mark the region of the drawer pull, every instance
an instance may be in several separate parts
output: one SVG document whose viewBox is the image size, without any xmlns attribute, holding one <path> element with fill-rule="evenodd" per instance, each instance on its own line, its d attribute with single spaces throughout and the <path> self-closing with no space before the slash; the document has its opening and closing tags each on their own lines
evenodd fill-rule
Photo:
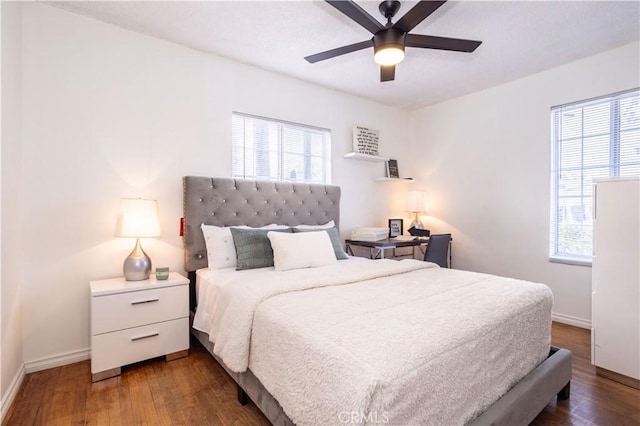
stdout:
<svg viewBox="0 0 640 426">
<path fill-rule="evenodd" d="M 131 302 L 131 305 L 136 305 L 148 303 L 155 302 L 159 301 L 159 298 L 154 298 L 156 299 L 150 299 L 146 300 L 136 301 Z"/>
<path fill-rule="evenodd" d="M 136 341 L 148 338 L 154 337 L 159 335 L 159 333 L 157 332 L 155 333 L 154 333 L 146 335 L 136 337 L 132 337 L 131 340 L 132 341 Z"/>
</svg>

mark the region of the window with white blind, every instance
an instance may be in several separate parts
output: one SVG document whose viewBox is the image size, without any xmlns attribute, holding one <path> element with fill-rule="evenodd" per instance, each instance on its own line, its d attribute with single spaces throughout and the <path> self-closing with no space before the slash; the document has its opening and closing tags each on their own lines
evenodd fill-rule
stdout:
<svg viewBox="0 0 640 426">
<path fill-rule="evenodd" d="M 552 154 L 550 252 L 551 260 L 579 264 L 590 264 L 592 253 L 592 179 L 600 177 L 631 176 L 640 175 L 640 90 L 635 90 L 562 106 L 551 108 L 552 132 Z"/>
<path fill-rule="evenodd" d="M 232 177 L 259 179 L 295 181 L 313 183 L 330 183 L 330 149 L 331 135 L 329 130 L 305 125 L 249 115 L 234 112 L 232 116 Z"/>
</svg>

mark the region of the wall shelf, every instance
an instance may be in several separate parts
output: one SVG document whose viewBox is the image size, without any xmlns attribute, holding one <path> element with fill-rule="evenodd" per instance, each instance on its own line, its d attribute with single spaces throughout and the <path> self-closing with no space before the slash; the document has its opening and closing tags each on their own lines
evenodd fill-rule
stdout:
<svg viewBox="0 0 640 426">
<path fill-rule="evenodd" d="M 377 162 L 383 162 L 388 160 L 387 158 L 365 154 L 358 153 L 354 152 L 350 152 L 352 153 L 345 154 L 343 158 L 350 159 Z"/>
<path fill-rule="evenodd" d="M 414 183 L 414 179 L 412 178 L 396 178 L 384 177 L 380 177 L 375 179 L 376 181 L 383 182 L 391 182 L 389 181 L 397 182 Z"/>
</svg>

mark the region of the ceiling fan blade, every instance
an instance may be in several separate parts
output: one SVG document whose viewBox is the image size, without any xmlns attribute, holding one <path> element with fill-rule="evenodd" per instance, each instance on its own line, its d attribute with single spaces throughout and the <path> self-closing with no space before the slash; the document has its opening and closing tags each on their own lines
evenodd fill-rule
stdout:
<svg viewBox="0 0 640 426">
<path fill-rule="evenodd" d="M 395 65 L 391 65 L 387 66 L 380 66 L 380 81 L 382 82 L 389 81 L 393 81 L 395 77 Z"/>
<path fill-rule="evenodd" d="M 307 60 L 310 63 L 314 63 L 331 58 L 349 53 L 367 48 L 373 46 L 373 39 L 345 46 L 344 46 L 326 51 L 308 56 L 303 59 Z"/>
<path fill-rule="evenodd" d="M 473 52 L 483 42 L 479 41 L 442 37 L 423 35 L 411 34 L 407 34 L 405 38 L 405 47 L 411 47 L 424 48 L 453 51 L 466 52 Z"/>
<path fill-rule="evenodd" d="M 337 0 L 325 0 L 331 5 L 351 19 L 366 29 L 371 33 L 374 34 L 383 29 L 384 29 L 384 26 L 353 1 Z"/>
<path fill-rule="evenodd" d="M 420 1 L 399 20 L 393 25 L 393 28 L 399 29 L 405 32 L 409 32 L 446 2 L 446 0 L 441 1 Z"/>
</svg>

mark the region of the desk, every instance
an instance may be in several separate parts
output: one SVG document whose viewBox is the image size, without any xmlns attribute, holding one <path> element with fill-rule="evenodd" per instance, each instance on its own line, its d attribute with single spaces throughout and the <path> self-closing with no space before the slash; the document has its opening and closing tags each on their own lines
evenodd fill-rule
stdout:
<svg viewBox="0 0 640 426">
<path fill-rule="evenodd" d="M 428 244 L 428 238 L 421 238 L 416 240 L 404 241 L 396 241 L 395 239 L 387 239 L 376 241 L 365 241 L 351 240 L 349 239 L 345 241 L 348 254 L 353 255 L 353 252 L 350 246 L 368 247 L 370 250 L 370 258 L 374 259 L 378 258 L 385 259 L 385 249 L 394 249 L 402 247 L 411 247 L 413 248 Z"/>
<path fill-rule="evenodd" d="M 415 248 L 419 246 L 424 256 L 424 250 L 421 248 L 427 246 L 430 238 L 419 238 L 408 241 L 397 241 L 393 239 L 387 239 L 376 241 L 361 241 L 349 239 L 345 240 L 347 253 L 353 256 L 352 246 L 365 247 L 369 248 L 370 256 L 371 259 L 385 259 L 385 249 L 393 249 L 394 251 L 393 257 L 395 257 L 395 249 L 403 247 L 412 247 L 413 249 L 411 254 L 414 259 L 415 257 Z M 449 248 L 449 268 L 452 268 L 452 263 L 451 242 Z"/>
</svg>

